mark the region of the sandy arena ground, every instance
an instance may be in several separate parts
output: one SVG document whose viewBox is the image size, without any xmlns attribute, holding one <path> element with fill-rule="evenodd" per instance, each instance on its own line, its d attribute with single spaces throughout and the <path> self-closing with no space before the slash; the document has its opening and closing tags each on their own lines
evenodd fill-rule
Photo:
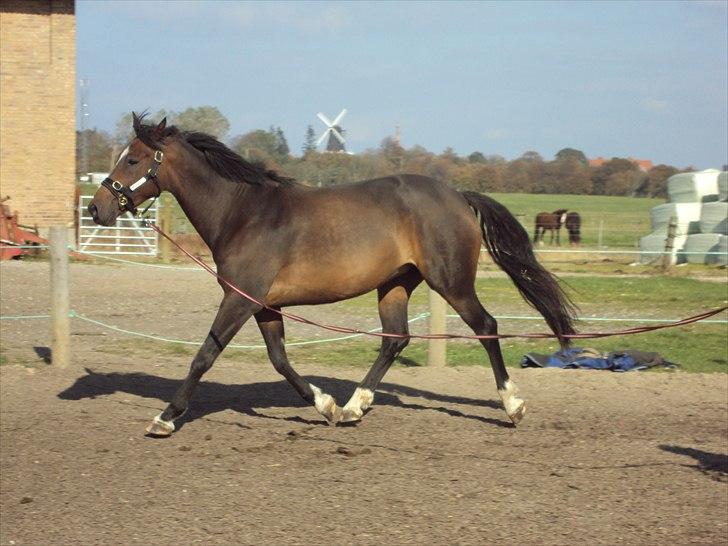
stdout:
<svg viewBox="0 0 728 546">
<path fill-rule="evenodd" d="M 0 370 L 0 545 L 93 544 L 444 544 L 727 544 L 728 532 L 728 378 L 722 374 L 628 373 L 512 369 L 512 375 L 528 405 L 528 414 L 516 430 L 505 418 L 489 368 L 395 368 L 388 374 L 371 410 L 357 426 L 329 427 L 268 364 L 222 358 L 204 378 L 178 431 L 168 440 L 144 437 L 144 427 L 166 404 L 188 369 L 190 357 L 144 343 L 135 349 L 134 338 L 76 320 L 72 322 L 73 364 L 63 371 L 43 364 L 51 337 L 47 320 L 2 321 L 3 365 Z M 74 310 L 132 330 L 185 339 L 203 339 L 220 298 L 214 281 L 195 273 L 128 266 L 72 265 Z M 42 262 L 0 264 L 3 316 L 48 314 L 47 264 Z M 361 367 L 302 365 L 298 370 L 344 403 L 365 372 Z M 348 318 L 330 306 L 308 309 L 306 315 L 342 323 Z M 254 327 L 246 328 L 235 341 L 260 341 Z M 375 310 L 356 321 L 357 326 L 376 327 Z"/>
</svg>

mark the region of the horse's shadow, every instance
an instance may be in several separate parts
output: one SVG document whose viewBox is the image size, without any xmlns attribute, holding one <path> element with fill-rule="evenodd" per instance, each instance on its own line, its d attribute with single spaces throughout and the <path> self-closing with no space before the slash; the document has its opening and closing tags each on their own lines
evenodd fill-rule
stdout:
<svg viewBox="0 0 728 546">
<path fill-rule="evenodd" d="M 685 464 L 685 466 L 694 468 L 704 473 L 712 476 L 719 481 L 728 481 L 728 455 L 724 454 L 708 452 L 692 448 L 672 445 L 663 445 L 658 446 L 661 450 L 680 455 L 690 456 L 695 460 L 696 464 L 692 465 Z"/>
<path fill-rule="evenodd" d="M 313 421 L 299 417 L 275 417 L 262 414 L 255 410 L 285 407 L 308 407 L 287 382 L 281 380 L 238 385 L 234 385 L 203 381 L 197 387 L 188 412 L 175 423 L 179 429 L 187 422 L 228 409 L 247 415 L 262 418 L 279 419 L 310 424 L 324 424 L 323 419 Z M 86 374 L 78 378 L 74 384 L 57 395 L 62 400 L 79 400 L 123 392 L 145 398 L 167 401 L 171 399 L 181 381 L 138 372 L 126 373 L 114 372 L 101 374 L 85 367 Z M 377 391 L 375 405 L 394 406 L 408 409 L 438 411 L 455 417 L 472 419 L 500 427 L 513 427 L 510 422 L 499 419 L 464 413 L 453 408 L 431 405 L 402 402 L 398 395 L 417 397 L 446 404 L 455 404 L 502 409 L 500 402 L 447 395 L 391 383 L 382 383 Z M 347 400 L 357 385 L 353 381 L 316 376 L 306 376 L 306 380 L 318 386 L 335 397 L 340 402 Z"/>
</svg>

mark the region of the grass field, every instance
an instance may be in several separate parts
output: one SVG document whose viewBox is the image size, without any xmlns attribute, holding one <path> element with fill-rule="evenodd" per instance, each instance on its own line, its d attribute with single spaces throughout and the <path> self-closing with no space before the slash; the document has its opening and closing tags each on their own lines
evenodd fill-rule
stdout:
<svg viewBox="0 0 728 546">
<path fill-rule="evenodd" d="M 598 245 L 600 229 L 602 234 L 602 245 L 609 247 L 635 247 L 640 237 L 651 233 L 649 209 L 666 202 L 662 199 L 607 196 L 532 194 L 494 193 L 490 195 L 508 208 L 523 224 L 532 236 L 535 216 L 541 211 L 550 212 L 563 208 L 580 213 L 582 221 L 582 245 L 587 246 Z M 568 242 L 567 232 L 562 228 L 562 241 Z"/>
<path fill-rule="evenodd" d="M 580 316 L 586 318 L 577 325 L 580 331 L 614 331 L 637 325 L 633 322 L 589 322 L 586 317 L 678 319 L 728 304 L 726 284 L 681 278 L 659 277 L 655 278 L 577 277 L 568 279 L 569 293 L 581 309 Z M 605 352 L 626 349 L 635 349 L 658 352 L 687 371 L 728 372 L 728 340 L 726 324 L 698 324 L 690 326 L 637 335 L 578 341 L 575 345 L 598 349 Z M 536 316 L 536 312 L 524 302 L 509 280 L 499 279 L 479 279 L 476 290 L 485 306 L 495 316 Z M 341 362 L 368 362 L 361 357 L 372 351 L 373 342 L 356 341 L 340 348 L 333 346 L 295 349 L 296 358 Z M 507 365 L 517 365 L 526 352 L 551 353 L 558 349 L 557 343 L 539 340 L 505 340 L 502 345 Z M 460 341 L 448 343 L 448 362 L 452 365 L 487 365 L 484 352 L 477 342 Z M 547 330 L 543 322 L 501 319 L 498 328 L 504 333 Z M 405 363 L 420 365 L 426 362 L 426 343 L 414 341 L 406 350 L 401 360 Z M 427 290 L 421 287 L 413 295 L 410 316 L 427 310 Z M 374 295 L 367 295 L 341 304 L 364 309 L 374 309 L 376 305 Z M 448 320 L 448 330 L 469 333 L 459 319 Z"/>
</svg>

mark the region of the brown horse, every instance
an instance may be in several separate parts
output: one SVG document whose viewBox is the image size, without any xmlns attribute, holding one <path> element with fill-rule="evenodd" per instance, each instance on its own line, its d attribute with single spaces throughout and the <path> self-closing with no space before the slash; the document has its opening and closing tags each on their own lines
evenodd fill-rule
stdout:
<svg viewBox="0 0 728 546">
<path fill-rule="evenodd" d="M 572 246 L 579 246 L 581 239 L 580 234 L 581 220 L 580 215 L 576 212 L 568 212 L 566 216 L 565 222 L 565 226 L 568 232 L 569 236 L 569 241 Z"/>
<path fill-rule="evenodd" d="M 557 245 L 560 245 L 560 229 L 566 218 L 567 209 L 559 209 L 552 213 L 542 212 L 538 213 L 535 220 L 534 244 L 542 242 L 546 230 L 550 230 L 550 244 L 553 244 L 554 240 L 554 234 L 555 232 Z"/>
<path fill-rule="evenodd" d="M 509 275 L 527 301 L 539 311 L 564 346 L 573 330 L 573 307 L 553 277 L 535 260 L 527 233 L 506 208 L 486 196 L 472 192 L 458 192 L 444 184 L 422 176 L 402 175 L 325 188 L 309 188 L 248 162 L 209 135 L 166 127 L 165 120 L 153 126 L 133 115 L 136 137 L 125 149 L 107 180 L 95 195 L 88 209 L 97 223 L 110 226 L 120 214 L 167 190 L 173 194 L 211 251 L 220 275 L 267 306 L 254 304 L 220 282 L 224 295 L 212 328 L 192 362 L 189 373 L 167 407 L 146 430 L 152 435 L 167 436 L 175 430 L 174 421 L 185 412 L 197 383 L 248 318 L 255 317 L 275 369 L 331 423 L 357 421 L 372 404 L 376 388 L 393 361 L 408 343 L 407 303 L 412 292 L 422 281 L 441 294 L 477 334 L 496 334 L 496 321 L 484 310 L 473 288 L 482 238 L 495 262 Z M 377 289 L 383 332 L 403 335 L 382 339 L 379 356 L 347 404 L 340 409 L 333 397 L 303 379 L 289 364 L 284 345 L 283 318 L 272 310 L 294 305 L 327 303 L 353 297 Z M 524 415 L 525 407 L 508 376 L 497 339 L 482 339 L 495 375 L 496 385 L 509 418 L 516 424 Z"/>
</svg>

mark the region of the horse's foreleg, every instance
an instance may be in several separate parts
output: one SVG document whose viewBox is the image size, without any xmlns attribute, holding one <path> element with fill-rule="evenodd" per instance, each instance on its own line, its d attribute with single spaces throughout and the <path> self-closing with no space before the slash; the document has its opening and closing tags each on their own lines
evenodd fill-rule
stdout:
<svg viewBox="0 0 728 546">
<path fill-rule="evenodd" d="M 223 299 L 209 333 L 191 364 L 189 373 L 165 410 L 153 420 L 146 430 L 148 434 L 156 436 L 169 436 L 175 429 L 174 420 L 180 417 L 188 408 L 190 399 L 203 374 L 210 369 L 216 359 L 224 348 L 257 309 L 251 303 L 234 293 L 227 293 Z"/>
<path fill-rule="evenodd" d="M 367 374 L 343 409 L 343 415 L 342 422 L 351 422 L 360 420 L 364 412 L 372 405 L 376 389 L 396 357 L 409 344 L 409 337 L 383 337 L 379 354 L 372 367 Z M 408 301 L 412 291 L 421 282 L 422 278 L 418 271 L 412 271 L 385 284 L 378 289 L 379 305 L 379 313 L 384 333 L 408 334 L 407 309 Z"/>
<path fill-rule="evenodd" d="M 276 371 L 285 377 L 303 399 L 315 406 L 318 412 L 326 418 L 329 423 L 337 423 L 341 418 L 342 413 L 334 398 L 316 386 L 308 383 L 293 369 L 286 354 L 284 342 L 284 329 L 282 317 L 273 311 L 265 309 L 257 313 L 255 317 L 265 342 L 269 357 Z"/>
</svg>

